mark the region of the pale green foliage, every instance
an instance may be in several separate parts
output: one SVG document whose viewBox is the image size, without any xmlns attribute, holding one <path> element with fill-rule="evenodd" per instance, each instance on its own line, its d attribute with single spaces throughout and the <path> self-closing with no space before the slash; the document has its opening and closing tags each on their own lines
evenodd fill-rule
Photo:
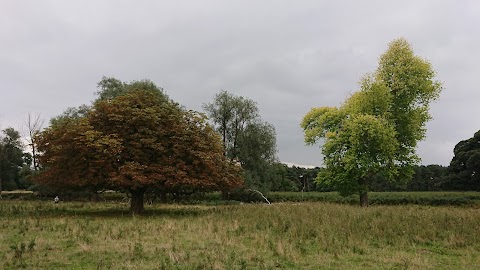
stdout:
<svg viewBox="0 0 480 270">
<path fill-rule="evenodd" d="M 396 132 L 386 119 L 366 114 L 357 114 L 345 119 L 342 123 L 342 131 L 335 133 L 329 133 L 323 148 L 323 152 L 325 159 L 326 170 L 322 170 L 319 179 L 325 181 L 339 189 L 341 193 L 348 195 L 365 188 L 360 186 L 360 181 L 352 181 L 352 179 L 362 179 L 369 178 L 378 173 L 383 174 L 387 179 L 391 179 L 395 172 L 393 161 L 397 147 L 395 136 Z"/>
<path fill-rule="evenodd" d="M 391 115 L 389 110 L 392 105 L 392 101 L 393 97 L 388 88 L 384 85 L 380 83 L 375 81 L 371 76 L 367 76 L 360 82 L 361 90 L 353 94 L 342 107 L 345 112 L 349 114 L 367 114 L 372 115 L 378 117 L 389 118 Z"/>
<path fill-rule="evenodd" d="M 376 80 L 387 87 L 392 95 L 391 116 L 390 120 L 394 123 L 399 144 L 399 161 L 405 161 L 405 164 L 410 164 L 418 161 L 415 151 L 418 141 L 424 139 L 426 131 L 425 124 L 431 117 L 428 112 L 430 103 L 439 97 L 442 86 L 440 82 L 434 81 L 435 73 L 429 62 L 415 55 L 411 47 L 405 39 L 397 39 L 391 43 L 388 50 L 380 58 L 379 65 L 376 71 L 375 76 Z"/>
<path fill-rule="evenodd" d="M 408 42 L 403 39 L 397 39 L 391 43 L 386 53 L 381 56 L 378 68 L 375 73 L 364 77 L 360 83 L 360 90 L 349 97 L 341 107 L 325 107 L 315 108 L 305 115 L 301 123 L 307 144 L 314 144 L 321 139 L 326 140 L 322 147 L 326 169 L 319 175 L 318 180 L 328 183 L 345 195 L 352 194 L 358 191 L 362 194 L 368 191 L 369 179 L 376 175 L 381 174 L 388 180 L 395 180 L 400 184 L 404 184 L 411 176 L 413 172 L 412 165 L 416 164 L 419 159 L 415 151 L 418 141 L 425 138 L 425 124 L 431 118 L 428 112 L 430 103 L 438 97 L 442 87 L 440 82 L 433 80 L 435 73 L 428 62 L 414 54 Z"/>
<path fill-rule="evenodd" d="M 305 142 L 309 144 L 313 144 L 317 142 L 318 139 L 326 137 L 328 132 L 334 132 L 340 128 L 341 123 L 345 116 L 345 112 L 340 110 L 335 107 L 320 107 L 311 109 L 310 112 L 305 115 L 302 121 L 301 125 L 305 132 Z"/>
</svg>

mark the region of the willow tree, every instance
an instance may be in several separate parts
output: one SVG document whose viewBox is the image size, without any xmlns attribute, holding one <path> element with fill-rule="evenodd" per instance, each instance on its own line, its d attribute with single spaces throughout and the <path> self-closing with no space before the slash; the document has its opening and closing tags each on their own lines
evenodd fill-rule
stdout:
<svg viewBox="0 0 480 270">
<path fill-rule="evenodd" d="M 41 153 L 40 160 L 43 169 L 36 178 L 37 182 L 53 186 L 72 187 L 87 187 L 93 189 L 108 189 L 127 190 L 131 195 L 131 212 L 140 213 L 144 211 L 144 193 L 148 190 L 186 190 L 190 191 L 225 190 L 236 188 L 242 184 L 241 174 L 235 166 L 224 157 L 220 137 L 208 124 L 204 116 L 196 112 L 186 110 L 171 100 L 158 88 L 152 84 L 134 82 L 128 85 L 128 90 L 118 92 L 97 100 L 87 112 L 73 117 L 64 116 L 60 121 L 55 121 L 38 136 L 38 148 Z"/>
<path fill-rule="evenodd" d="M 245 97 L 235 95 L 223 90 L 214 96 L 213 102 L 204 104 L 203 107 L 214 126 L 222 138 L 225 156 L 233 161 L 235 160 L 240 162 L 242 167 L 245 171 L 245 184 L 250 188 L 259 189 L 263 191 L 269 190 L 274 184 L 273 170 L 276 159 L 276 135 L 274 126 L 262 120 L 259 113 L 259 109 L 255 101 Z"/>
<path fill-rule="evenodd" d="M 322 147 L 325 169 L 317 176 L 317 181 L 326 183 L 335 188 L 344 196 L 359 193 L 361 206 L 368 206 L 368 192 L 372 178 L 381 174 L 384 179 L 403 185 L 413 176 L 413 165 L 418 164 L 419 158 L 416 152 L 417 143 L 425 137 L 425 123 L 431 119 L 429 112 L 429 104 L 438 98 L 443 85 L 434 79 L 435 73 L 429 62 L 415 55 L 409 43 L 404 39 L 397 39 L 390 43 L 388 50 L 381 56 L 377 70 L 361 79 L 360 90 L 352 95 L 340 107 L 325 107 L 315 108 L 305 115 L 301 123 L 307 144 L 314 144 L 321 140 L 325 141 Z"/>
</svg>

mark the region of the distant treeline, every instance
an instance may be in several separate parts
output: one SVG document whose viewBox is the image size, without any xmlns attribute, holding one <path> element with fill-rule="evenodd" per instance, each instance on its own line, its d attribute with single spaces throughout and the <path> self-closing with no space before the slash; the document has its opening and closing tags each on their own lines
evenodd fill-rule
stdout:
<svg viewBox="0 0 480 270">
<path fill-rule="evenodd" d="M 385 191 L 480 191 L 480 183 L 474 181 L 470 181 L 470 178 L 463 178 L 450 166 L 432 165 L 422 165 L 413 167 L 415 172 L 412 178 L 406 186 L 399 186 L 384 179 L 380 176 L 375 177 L 372 186 L 372 191 L 376 191 L 380 192 Z M 318 173 L 322 168 L 318 167 L 314 168 L 290 167 L 284 164 L 279 164 L 277 176 L 281 178 L 276 183 L 272 188 L 272 191 L 321 191 L 319 192 L 335 191 L 334 189 L 316 180 Z"/>
<path fill-rule="evenodd" d="M 375 177 L 371 190 L 380 192 L 385 191 L 480 191 L 479 183 L 473 182 L 468 179 L 463 180 L 448 167 L 439 165 L 421 165 L 414 168 L 415 172 L 411 180 L 405 187 L 399 186 L 387 181 L 381 177 Z M 313 191 L 324 192 L 335 191 L 334 189 L 316 180 L 318 173 L 323 169 L 319 167 L 311 168 L 307 168 L 294 166 L 290 167 L 282 163 L 276 163 L 272 172 L 269 191 L 276 191 L 309 192 Z M 45 190 L 28 180 L 32 172 L 24 167 L 23 169 L 19 170 L 16 177 L 5 178 L 3 182 L 3 190 L 29 189 L 34 191 Z"/>
</svg>

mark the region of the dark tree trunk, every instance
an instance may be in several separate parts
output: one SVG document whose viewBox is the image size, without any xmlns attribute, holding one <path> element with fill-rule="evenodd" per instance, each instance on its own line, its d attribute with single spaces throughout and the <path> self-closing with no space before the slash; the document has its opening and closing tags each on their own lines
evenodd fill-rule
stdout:
<svg viewBox="0 0 480 270">
<path fill-rule="evenodd" d="M 363 207 L 368 207 L 369 203 L 368 194 L 368 181 L 366 177 L 359 180 L 360 189 L 359 193 L 360 197 L 360 205 Z"/>
<path fill-rule="evenodd" d="M 130 191 L 131 195 L 131 207 L 130 209 L 131 213 L 136 214 L 142 214 L 144 211 L 144 196 L 145 190 L 143 189 L 135 189 L 137 190 L 132 190 Z"/>
<path fill-rule="evenodd" d="M 226 137 L 226 131 L 227 133 L 226 129 L 227 129 L 225 120 L 223 120 L 223 142 L 224 156 L 227 156 L 227 152 Z"/>
<path fill-rule="evenodd" d="M 239 129 L 238 124 L 239 126 L 238 119 L 236 119 L 235 122 L 235 132 L 233 140 L 233 148 L 231 160 L 233 161 L 236 157 L 237 159 L 237 144 L 239 133 Z"/>
<path fill-rule="evenodd" d="M 367 191 L 361 191 L 360 194 L 360 205 L 363 207 L 367 207 L 369 206 L 369 202 L 368 195 Z"/>
<path fill-rule="evenodd" d="M 32 139 L 32 145 L 31 143 L 32 151 L 32 159 L 33 163 L 34 171 L 38 171 L 39 169 L 37 158 L 35 143 L 34 143 Z"/>
</svg>

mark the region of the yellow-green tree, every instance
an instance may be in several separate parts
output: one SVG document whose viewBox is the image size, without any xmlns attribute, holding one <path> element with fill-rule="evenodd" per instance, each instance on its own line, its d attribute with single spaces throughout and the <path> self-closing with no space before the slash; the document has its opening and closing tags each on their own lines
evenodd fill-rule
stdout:
<svg viewBox="0 0 480 270">
<path fill-rule="evenodd" d="M 88 111 L 75 117 L 63 116 L 42 132 L 38 138 L 38 148 L 41 153 L 40 160 L 43 169 L 36 178 L 37 182 L 53 186 L 88 187 L 94 189 L 117 189 L 130 191 L 131 197 L 131 211 L 136 214 L 144 211 L 144 193 L 148 190 L 188 191 L 227 190 L 240 186 L 243 182 L 240 170 L 224 157 L 220 136 L 210 127 L 203 115 L 193 111 L 188 111 L 169 99 L 164 93 L 150 82 L 147 84 L 143 81 L 124 85 L 127 89 L 97 100 Z"/>
<path fill-rule="evenodd" d="M 343 195 L 359 193 L 361 206 L 368 206 L 368 193 L 370 181 L 374 176 L 381 174 L 387 180 L 405 184 L 413 175 L 413 167 L 419 160 L 416 150 L 417 142 L 425 138 L 425 123 L 431 119 L 429 112 L 429 104 L 437 98 L 442 88 L 441 83 L 434 80 L 435 73 L 429 62 L 415 55 L 409 43 L 404 39 L 397 39 L 390 43 L 388 50 L 381 56 L 377 70 L 361 80 L 360 90 L 352 95 L 339 107 L 325 107 L 315 108 L 305 115 L 301 123 L 307 144 L 314 144 L 321 139 L 325 141 L 322 147 L 325 169 L 318 175 L 317 180 L 331 185 Z"/>
</svg>

